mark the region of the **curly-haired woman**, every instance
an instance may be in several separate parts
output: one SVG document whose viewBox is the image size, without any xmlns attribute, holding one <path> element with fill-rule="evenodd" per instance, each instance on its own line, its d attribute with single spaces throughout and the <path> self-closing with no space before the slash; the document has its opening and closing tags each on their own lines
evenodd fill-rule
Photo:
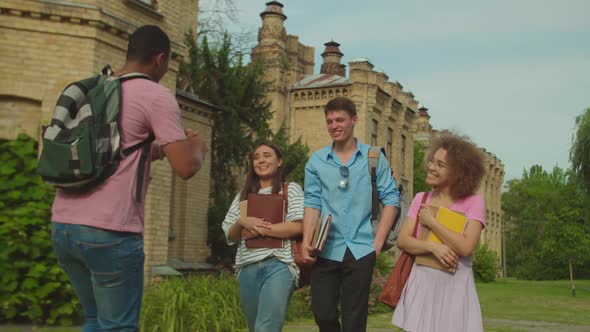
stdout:
<svg viewBox="0 0 590 332">
<path fill-rule="evenodd" d="M 398 237 L 398 248 L 414 255 L 433 255 L 446 267 L 456 267 L 456 273 L 452 273 L 420 265 L 414 265 L 392 318 L 393 324 L 411 332 L 478 332 L 483 330 L 480 306 L 475 286 L 472 269 L 472 255 L 480 237 L 481 232 L 485 227 L 485 204 L 482 196 L 476 193 L 485 172 L 482 155 L 479 149 L 464 138 L 451 134 L 444 134 L 434 140 L 427 157 L 427 172 L 426 183 L 434 189 L 429 193 L 419 193 L 415 196 Z M 467 224 L 462 234 L 453 233 L 437 221 L 431 209 L 427 205 L 443 207 L 465 214 L 467 218 Z M 443 244 L 419 240 L 422 226 L 428 227 L 442 240 Z M 418 238 L 412 236 L 415 223 L 419 215 Z M 425 204 L 421 204 L 423 195 L 428 195 Z"/>
</svg>

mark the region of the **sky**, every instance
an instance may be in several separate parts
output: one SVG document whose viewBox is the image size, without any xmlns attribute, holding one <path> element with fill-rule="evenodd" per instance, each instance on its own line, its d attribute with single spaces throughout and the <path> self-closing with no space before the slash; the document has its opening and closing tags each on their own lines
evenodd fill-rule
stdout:
<svg viewBox="0 0 590 332">
<path fill-rule="evenodd" d="M 359 57 L 369 58 L 377 70 L 383 70 L 391 81 L 398 81 L 424 106 L 429 109 L 431 124 L 436 129 L 451 129 L 467 135 L 479 146 L 496 155 L 505 166 L 505 180 L 520 178 L 523 170 L 537 164 L 546 169 L 555 167 L 570 168 L 569 151 L 575 127 L 575 118 L 590 106 L 590 0 L 496 0 L 492 1 L 454 0 L 416 0 L 412 1 L 386 0 L 283 0 L 286 32 L 298 36 L 303 44 L 315 47 L 316 65 L 315 74 L 319 72 L 324 43 L 332 39 L 340 43 L 344 63 Z M 227 24 L 228 31 L 251 31 L 254 39 L 261 22 L 259 14 L 264 10 L 266 1 L 250 0 L 233 0 L 237 11 L 234 20 Z M 201 8 L 210 8 L 211 3 L 218 0 L 202 0 Z"/>
</svg>

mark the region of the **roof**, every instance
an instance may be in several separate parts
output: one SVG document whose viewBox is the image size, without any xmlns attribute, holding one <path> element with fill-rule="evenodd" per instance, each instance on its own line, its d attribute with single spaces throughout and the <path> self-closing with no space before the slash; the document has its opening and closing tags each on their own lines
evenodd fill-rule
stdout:
<svg viewBox="0 0 590 332">
<path fill-rule="evenodd" d="M 371 64 L 373 63 L 367 58 L 365 57 L 359 57 L 361 58 L 356 58 L 349 61 L 350 63 L 359 62 L 367 62 Z"/>
<path fill-rule="evenodd" d="M 294 84 L 292 88 L 294 89 L 317 88 L 321 87 L 336 86 L 350 85 L 353 83 L 346 78 L 338 75 L 330 74 L 316 74 L 314 75 L 306 75 L 302 76 L 300 80 Z"/>
</svg>

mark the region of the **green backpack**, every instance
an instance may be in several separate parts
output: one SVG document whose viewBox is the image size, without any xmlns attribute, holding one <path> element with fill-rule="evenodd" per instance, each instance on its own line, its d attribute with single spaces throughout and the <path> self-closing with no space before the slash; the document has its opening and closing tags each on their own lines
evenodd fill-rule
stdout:
<svg viewBox="0 0 590 332">
<path fill-rule="evenodd" d="M 372 187 L 372 209 L 371 222 L 373 231 L 373 235 L 375 235 L 378 229 L 382 205 L 379 199 L 379 194 L 377 190 L 377 169 L 380 153 L 386 154 L 383 148 L 379 146 L 371 146 L 369 152 L 369 160 L 368 164 Z M 402 214 L 401 203 L 398 209 L 398 213 L 395 218 L 392 226 L 388 233 L 383 245 L 382 251 L 386 251 L 396 245 L 397 237 L 399 230 L 399 219 Z M 400 194 L 400 204 L 403 193 L 403 186 L 398 185 L 398 189 Z"/>
<path fill-rule="evenodd" d="M 133 152 L 143 147 L 138 172 L 136 199 L 140 200 L 144 173 L 147 159 L 154 137 L 153 133 L 144 141 L 123 150 L 120 145 L 121 85 L 122 81 L 136 78 L 151 79 L 146 74 L 132 73 L 118 77 L 114 76 L 111 67 L 107 65 L 99 75 L 75 82 L 67 86 L 59 97 L 50 125 L 43 127 L 43 148 L 36 172 L 48 183 L 57 187 L 72 191 L 83 192 L 95 187 L 104 181 L 116 171 L 120 161 Z"/>
</svg>

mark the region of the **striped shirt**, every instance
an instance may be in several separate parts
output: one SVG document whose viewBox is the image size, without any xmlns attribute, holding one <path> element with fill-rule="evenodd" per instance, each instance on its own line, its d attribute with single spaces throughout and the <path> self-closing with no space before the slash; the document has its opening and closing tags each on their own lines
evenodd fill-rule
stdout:
<svg viewBox="0 0 590 332">
<path fill-rule="evenodd" d="M 278 259 L 288 265 L 291 272 L 298 281 L 299 271 L 294 261 L 292 253 L 291 240 L 283 240 L 283 248 L 264 248 L 248 249 L 245 245 L 245 240 L 241 239 L 237 250 L 235 262 L 236 275 L 239 274 L 242 266 L 261 261 L 270 256 L 273 255 Z M 288 189 L 288 209 L 285 221 L 288 222 L 303 220 L 303 202 L 304 198 L 303 191 L 300 185 L 294 182 L 290 182 Z M 225 234 L 228 245 L 236 244 L 228 238 L 230 227 L 238 221 L 240 215 L 239 206 L 239 192 L 234 199 L 230 207 L 222 224 L 222 228 Z M 259 194 L 268 194 L 272 193 L 272 187 L 259 189 Z M 282 195 L 282 188 L 280 193 Z"/>
</svg>

